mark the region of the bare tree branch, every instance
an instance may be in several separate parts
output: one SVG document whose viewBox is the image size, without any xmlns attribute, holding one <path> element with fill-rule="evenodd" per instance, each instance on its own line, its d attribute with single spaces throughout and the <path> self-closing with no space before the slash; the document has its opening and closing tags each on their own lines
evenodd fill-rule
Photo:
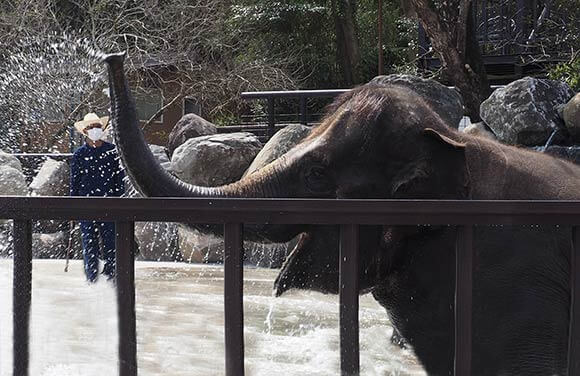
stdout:
<svg viewBox="0 0 580 376">
<path fill-rule="evenodd" d="M 458 24 L 456 34 L 456 46 L 460 59 L 465 59 L 466 47 L 467 39 L 466 35 L 467 31 L 467 18 L 472 16 L 470 13 L 471 0 L 461 0 L 459 6 Z"/>
</svg>

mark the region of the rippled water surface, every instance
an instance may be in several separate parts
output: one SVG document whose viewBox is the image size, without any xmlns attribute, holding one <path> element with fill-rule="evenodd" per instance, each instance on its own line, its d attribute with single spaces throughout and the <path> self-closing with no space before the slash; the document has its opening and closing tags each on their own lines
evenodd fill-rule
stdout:
<svg viewBox="0 0 580 376">
<path fill-rule="evenodd" d="M 138 262 L 136 268 L 136 297 L 139 375 L 224 375 L 223 290 L 223 267 L 205 265 Z M 68 273 L 63 272 L 64 260 L 35 260 L 33 266 L 33 294 L 31 330 L 31 375 L 60 376 L 117 375 L 117 328 L 115 294 L 111 285 L 103 280 L 90 287 L 84 281 L 81 261 L 72 261 Z M 277 270 L 244 268 L 244 287 L 246 375 L 339 375 L 338 332 L 338 297 L 312 292 L 293 291 L 279 298 L 270 297 Z M 389 340 L 392 330 L 384 310 L 368 295 L 360 298 L 361 375 L 424 375 L 412 353 L 392 345 Z M 12 301 L 12 260 L 0 260 L 0 375 L 11 375 Z"/>
</svg>

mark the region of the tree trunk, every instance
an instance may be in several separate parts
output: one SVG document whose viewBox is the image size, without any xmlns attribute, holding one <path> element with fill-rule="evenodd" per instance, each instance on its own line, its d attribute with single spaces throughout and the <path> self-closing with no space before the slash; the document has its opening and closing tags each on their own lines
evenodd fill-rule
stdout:
<svg viewBox="0 0 580 376">
<path fill-rule="evenodd" d="M 483 59 L 476 36 L 476 28 L 474 23 L 475 19 L 470 5 L 470 16 L 467 21 L 467 25 L 466 29 L 467 35 L 467 43 L 465 57 L 468 76 L 472 83 L 472 87 L 469 91 L 475 98 L 470 100 L 471 103 L 468 104 L 468 99 L 464 98 L 466 109 L 472 121 L 476 122 L 481 121 L 479 110 L 481 103 L 488 98 L 492 91 L 488 80 Z"/>
<path fill-rule="evenodd" d="M 356 11 L 356 0 L 332 0 L 332 10 L 335 22 L 337 51 L 337 59 L 341 67 L 344 83 L 348 87 L 360 82 L 359 71 L 359 63 L 360 59 L 359 46 L 357 34 L 355 17 Z"/>
<path fill-rule="evenodd" d="M 460 4 L 465 9 L 460 9 L 458 19 L 446 24 L 453 25 L 450 29 L 446 27 L 440 15 L 436 13 L 427 0 L 410 0 L 413 5 L 426 33 L 429 37 L 433 48 L 438 54 L 446 76 L 452 84 L 458 88 L 462 95 L 466 112 L 473 122 L 480 121 L 479 108 L 482 102 L 488 97 L 491 92 L 484 65 L 476 38 L 470 0 L 461 0 Z"/>
</svg>

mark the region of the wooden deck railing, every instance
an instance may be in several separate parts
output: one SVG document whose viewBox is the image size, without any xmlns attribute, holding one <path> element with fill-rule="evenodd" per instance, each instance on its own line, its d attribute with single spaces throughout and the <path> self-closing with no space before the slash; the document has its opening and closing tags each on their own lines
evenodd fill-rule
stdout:
<svg viewBox="0 0 580 376">
<path fill-rule="evenodd" d="M 455 375 L 467 375 L 471 374 L 471 319 L 473 255 L 473 230 L 475 225 L 501 224 L 505 225 L 556 224 L 572 226 L 571 289 L 571 315 L 569 337 L 569 375 L 580 375 L 580 282 L 580 257 L 576 257 L 580 247 L 580 201 L 445 201 L 423 200 L 320 200 L 286 199 L 155 199 L 0 197 L 0 219 L 14 219 L 13 352 L 13 368 L 15 376 L 28 376 L 29 354 L 29 324 L 31 300 L 32 246 L 31 221 L 47 219 L 74 220 L 90 219 L 117 222 L 117 286 L 119 346 L 119 376 L 137 375 L 136 329 L 133 243 L 134 221 L 161 221 L 224 224 L 225 246 L 225 354 L 226 376 L 239 376 L 244 374 L 243 295 L 242 241 L 244 224 L 264 223 L 269 224 L 328 224 L 340 226 L 340 273 L 339 282 L 341 375 L 359 375 L 358 285 L 358 226 L 371 224 L 392 225 L 413 225 L 424 224 L 457 226 L 455 314 Z"/>
</svg>

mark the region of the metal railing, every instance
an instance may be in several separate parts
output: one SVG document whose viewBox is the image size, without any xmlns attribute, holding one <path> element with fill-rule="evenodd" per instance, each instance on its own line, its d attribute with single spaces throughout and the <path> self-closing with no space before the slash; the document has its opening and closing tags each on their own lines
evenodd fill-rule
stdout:
<svg viewBox="0 0 580 376">
<path fill-rule="evenodd" d="M 580 257 L 576 257 L 580 249 L 580 201 L 449 201 L 427 200 L 316 200 L 294 199 L 198 199 L 168 198 L 127 199 L 113 198 L 0 197 L 0 219 L 14 219 L 13 352 L 13 369 L 16 376 L 28 375 L 29 318 L 31 302 L 32 244 L 31 219 L 88 220 L 116 221 L 116 245 L 119 348 L 119 376 L 137 375 L 136 329 L 133 242 L 135 221 L 197 222 L 224 225 L 225 249 L 224 259 L 225 343 L 226 376 L 244 375 L 243 296 L 243 224 L 327 224 L 340 226 L 339 290 L 340 320 L 340 366 L 342 375 L 359 375 L 358 276 L 358 225 L 413 225 L 424 224 L 457 226 L 456 255 L 455 328 L 455 375 L 467 375 L 471 374 L 473 238 L 474 226 L 495 224 L 512 225 L 541 224 L 572 225 L 571 274 L 571 298 L 568 361 L 569 375 L 580 375 Z"/>
<path fill-rule="evenodd" d="M 236 126 L 218 127 L 218 132 L 223 133 L 237 132 L 241 131 L 250 132 L 259 137 L 262 142 L 266 142 L 279 130 L 288 125 L 288 121 L 285 123 L 276 121 L 276 115 L 275 106 L 276 100 L 287 99 L 299 99 L 299 104 L 298 123 L 305 125 L 311 123 L 309 116 L 307 102 L 309 98 L 333 98 L 347 92 L 353 89 L 329 89 L 327 90 L 305 90 L 283 91 L 273 91 L 245 92 L 241 93 L 241 98 L 245 100 L 267 100 L 267 106 L 266 115 L 267 119 L 266 126 L 262 126 L 257 124 L 251 125 Z M 493 90 L 506 86 L 504 85 L 491 85 L 491 89 Z M 447 88 L 454 89 L 453 85 Z"/>
<path fill-rule="evenodd" d="M 332 98 L 351 90 L 352 89 L 329 89 L 327 90 L 306 90 L 284 91 L 273 91 L 245 92 L 241 93 L 241 98 L 246 100 L 267 99 L 267 130 L 266 138 L 269 139 L 276 133 L 275 108 L 275 99 L 299 98 L 299 122 L 304 125 L 308 125 L 307 98 Z"/>
</svg>

